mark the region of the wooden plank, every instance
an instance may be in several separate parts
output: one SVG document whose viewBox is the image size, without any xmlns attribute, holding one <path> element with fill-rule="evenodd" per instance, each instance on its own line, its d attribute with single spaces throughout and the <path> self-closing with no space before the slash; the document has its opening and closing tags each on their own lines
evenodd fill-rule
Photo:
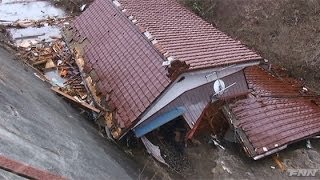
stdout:
<svg viewBox="0 0 320 180">
<path fill-rule="evenodd" d="M 81 102 L 77 101 L 76 99 L 69 95 L 61 91 L 60 91 L 58 87 L 51 87 L 51 91 L 52 90 L 57 93 L 61 95 L 75 103 L 78 104 L 84 108 L 89 109 L 87 110 L 91 110 L 97 113 L 100 113 L 100 110 L 88 104 L 89 103 Z"/>
<path fill-rule="evenodd" d="M 0 158 L 0 168 L 4 170 L 8 171 L 22 177 L 29 179 L 49 179 L 62 180 L 66 180 L 67 178 L 57 175 L 51 173 L 45 170 L 39 169 L 37 168 L 23 163 L 9 158 L 1 155 Z"/>
<path fill-rule="evenodd" d="M 40 65 L 45 63 L 49 60 L 47 59 L 43 59 L 45 60 L 41 60 L 36 62 L 31 65 L 35 66 Z"/>
</svg>

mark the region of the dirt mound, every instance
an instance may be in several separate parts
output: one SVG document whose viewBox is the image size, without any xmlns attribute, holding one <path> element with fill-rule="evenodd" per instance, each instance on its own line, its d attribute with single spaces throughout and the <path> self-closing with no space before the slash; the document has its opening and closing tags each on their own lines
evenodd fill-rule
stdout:
<svg viewBox="0 0 320 180">
<path fill-rule="evenodd" d="M 320 69 L 320 0 L 312 0 L 308 1 L 302 0 L 284 0 L 280 1 L 274 0 L 236 0 L 180 0 L 186 5 L 209 22 L 213 24 L 221 30 L 244 43 L 258 52 L 265 58 L 269 60 L 273 63 L 277 63 L 284 66 L 295 77 L 305 79 L 312 86 L 320 89 L 319 83 L 315 83 L 320 79 L 319 67 Z"/>
<path fill-rule="evenodd" d="M 82 11 L 83 10 L 95 0 L 50 0 L 56 5 L 62 7 L 68 12 L 71 14 L 80 14 Z"/>
</svg>

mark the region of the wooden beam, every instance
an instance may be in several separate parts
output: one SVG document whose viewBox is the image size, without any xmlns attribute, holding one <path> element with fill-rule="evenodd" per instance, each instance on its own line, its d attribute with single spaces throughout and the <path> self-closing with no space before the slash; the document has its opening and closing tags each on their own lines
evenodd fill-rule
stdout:
<svg viewBox="0 0 320 180">
<path fill-rule="evenodd" d="M 74 103 L 75 103 L 88 110 L 91 110 L 97 113 L 100 113 L 100 110 L 94 107 L 89 104 L 84 102 L 80 102 L 76 100 L 76 99 L 69 95 L 61 91 L 60 91 L 58 87 L 53 87 L 50 89 L 57 93 L 63 96 Z"/>
<path fill-rule="evenodd" d="M 41 60 L 34 63 L 31 65 L 35 66 L 39 65 L 44 64 L 49 60 L 47 59 L 43 59 L 45 60 Z"/>
<path fill-rule="evenodd" d="M 49 179 L 62 180 L 66 180 L 67 178 L 57 175 L 51 173 L 45 170 L 39 169 L 30 165 L 17 161 L 1 155 L 0 158 L 0 168 L 4 170 L 15 174 L 19 176 L 23 177 L 27 179 Z"/>
</svg>

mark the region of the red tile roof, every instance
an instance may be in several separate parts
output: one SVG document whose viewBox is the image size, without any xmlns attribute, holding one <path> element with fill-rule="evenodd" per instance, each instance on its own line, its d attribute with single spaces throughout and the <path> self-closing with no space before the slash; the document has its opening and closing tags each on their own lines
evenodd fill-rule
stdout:
<svg viewBox="0 0 320 180">
<path fill-rule="evenodd" d="M 111 92 L 111 101 L 117 109 L 117 121 L 121 128 L 130 128 L 137 119 L 146 109 L 164 90 L 171 82 L 167 76 L 168 72 L 161 64 L 170 56 L 187 64 L 185 68 L 195 69 L 212 67 L 244 62 L 255 61 L 261 57 L 221 32 L 182 6 L 174 0 L 150 0 L 146 1 L 140 0 L 121 0 L 122 6 L 118 7 L 109 0 L 96 0 L 74 21 L 73 26 L 82 37 L 86 37 L 90 44 L 84 47 L 86 66 L 94 69 L 100 80 L 97 85 L 104 93 Z M 143 34 L 147 29 L 158 42 L 154 44 Z M 133 24 L 131 14 L 137 20 L 137 24 Z M 170 69 L 170 74 L 178 75 Z M 181 67 L 181 71 L 186 70 Z"/>
<path fill-rule="evenodd" d="M 250 67 L 245 69 L 245 75 L 247 79 L 248 85 L 251 89 L 254 97 L 249 97 L 245 99 L 239 100 L 229 105 L 230 108 L 235 118 L 234 123 L 236 128 L 241 131 L 240 138 L 249 140 L 243 142 L 248 149 L 249 154 L 253 157 L 263 154 L 271 150 L 320 133 L 320 108 L 315 102 L 319 102 L 319 98 L 310 94 L 301 92 L 302 87 L 296 84 L 292 84 L 273 76 L 260 67 Z"/>
<path fill-rule="evenodd" d="M 150 32 L 152 36 L 156 39 L 161 47 L 172 56 L 181 61 L 185 61 L 189 65 L 191 69 L 204 68 L 244 62 L 262 59 L 260 56 L 247 48 L 238 41 L 231 38 L 208 23 L 192 12 L 181 5 L 175 0 L 119 0 L 128 15 L 132 15 L 137 20 L 137 24 Z"/>
<path fill-rule="evenodd" d="M 166 70 L 162 65 L 163 59 L 153 47 L 153 45 L 144 38 L 138 31 L 136 27 L 132 23 L 128 23 L 127 17 L 123 15 L 115 8 L 111 2 L 104 0 L 96 0 L 86 11 L 73 22 L 74 27 L 78 30 L 81 35 L 87 37 L 90 43 L 85 48 L 85 59 L 90 67 L 94 68 L 100 80 L 98 83 L 100 88 L 105 92 L 113 90 L 111 94 L 111 101 L 117 109 L 117 120 L 121 128 L 128 128 L 132 123 L 160 94 L 170 82 L 168 77 L 166 77 Z"/>
</svg>

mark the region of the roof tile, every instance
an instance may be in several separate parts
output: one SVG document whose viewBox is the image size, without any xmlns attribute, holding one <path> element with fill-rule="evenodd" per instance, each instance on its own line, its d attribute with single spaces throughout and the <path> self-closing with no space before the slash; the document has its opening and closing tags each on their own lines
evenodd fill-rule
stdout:
<svg viewBox="0 0 320 180">
<path fill-rule="evenodd" d="M 266 147 L 269 151 L 276 148 L 308 137 L 320 132 L 320 107 L 313 101 L 319 101 L 319 97 L 315 96 L 310 92 L 310 94 L 305 94 L 301 93 L 301 86 L 297 84 L 293 84 L 289 81 L 277 78 L 260 67 L 250 67 L 245 69 L 245 75 L 248 83 L 248 87 L 252 89 L 252 93 L 256 97 L 250 97 L 232 102 L 230 106 L 232 112 L 236 118 L 236 122 L 241 131 L 243 131 L 250 144 L 244 143 L 247 147 L 251 146 L 258 151 L 255 152 L 249 148 L 249 153 L 252 157 L 266 153 L 265 152 L 262 147 Z"/>
<path fill-rule="evenodd" d="M 171 81 L 166 75 L 168 71 L 161 65 L 164 60 L 163 53 L 168 51 L 170 55 L 174 55 L 175 59 L 184 61 L 191 66 L 190 69 L 206 68 L 244 62 L 253 61 L 262 58 L 250 50 L 246 49 L 242 44 L 234 40 L 212 26 L 191 12 L 174 0 L 120 0 L 121 6 L 127 10 L 125 13 L 118 8 L 114 6 L 111 0 L 95 0 L 80 16 L 75 19 L 73 25 L 83 37 L 87 37 L 89 44 L 84 47 L 85 57 L 88 67 L 93 66 L 97 74 L 102 77 L 98 83 L 108 92 L 112 89 L 111 101 L 118 109 L 119 116 L 116 116 L 119 125 L 129 129 L 138 117 L 168 86 Z M 159 41 L 154 45 L 140 32 L 146 29 Z M 133 24 L 125 14 L 132 15 L 138 20 L 138 26 Z M 155 46 L 159 46 L 158 50 Z"/>
<path fill-rule="evenodd" d="M 82 35 L 86 36 L 90 43 L 85 48 L 85 58 L 88 64 L 95 67 L 97 74 L 104 76 L 98 83 L 107 91 L 114 90 L 111 99 L 112 103 L 117 107 L 119 116 L 117 116 L 117 123 L 127 129 L 132 123 L 150 104 L 169 83 L 169 79 L 165 77 L 166 71 L 161 65 L 163 60 L 156 50 L 152 46 L 141 34 L 137 33 L 137 27 L 128 21 L 110 1 L 96 0 L 85 12 L 74 21 L 73 25 Z M 155 93 L 140 93 L 143 92 L 150 92 L 141 77 L 145 77 L 144 70 L 153 63 L 153 67 L 159 67 L 158 71 L 163 73 L 163 77 L 160 79 L 161 83 L 156 87 L 160 90 Z M 148 69 L 148 73 L 151 77 L 152 73 Z M 151 59 L 147 54 L 149 53 L 153 58 Z"/>
</svg>

